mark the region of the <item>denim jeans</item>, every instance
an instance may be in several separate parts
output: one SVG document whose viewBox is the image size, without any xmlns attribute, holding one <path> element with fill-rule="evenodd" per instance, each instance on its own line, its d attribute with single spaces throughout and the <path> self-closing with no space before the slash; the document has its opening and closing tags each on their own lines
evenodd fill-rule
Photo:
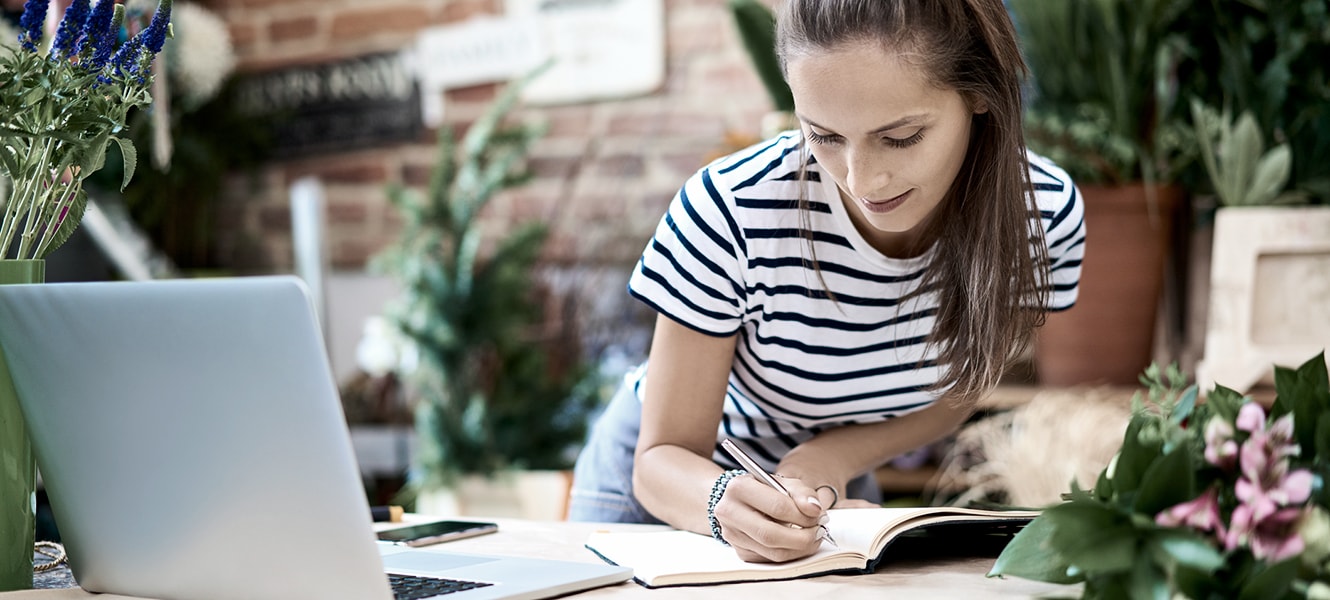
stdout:
<svg viewBox="0 0 1330 600">
<path fill-rule="evenodd" d="M 625 382 L 616 393 L 592 429 L 587 442 L 581 451 L 575 465 L 569 508 L 569 520 L 578 521 L 644 523 L 662 523 L 637 502 L 632 490 L 633 455 L 637 443 L 641 417 L 641 404 L 635 393 L 631 382 Z"/>
</svg>

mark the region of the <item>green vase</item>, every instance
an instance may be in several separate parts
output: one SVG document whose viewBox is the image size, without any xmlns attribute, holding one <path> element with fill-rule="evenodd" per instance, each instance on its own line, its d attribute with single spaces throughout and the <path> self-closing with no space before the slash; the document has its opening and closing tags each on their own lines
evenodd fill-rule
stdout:
<svg viewBox="0 0 1330 600">
<path fill-rule="evenodd" d="M 3 353 L 0 348 L 0 592 L 29 589 L 33 586 L 33 551 L 35 534 L 36 468 L 27 432 Z M 0 260 L 0 284 L 44 283 L 45 277 L 44 260 Z"/>
</svg>

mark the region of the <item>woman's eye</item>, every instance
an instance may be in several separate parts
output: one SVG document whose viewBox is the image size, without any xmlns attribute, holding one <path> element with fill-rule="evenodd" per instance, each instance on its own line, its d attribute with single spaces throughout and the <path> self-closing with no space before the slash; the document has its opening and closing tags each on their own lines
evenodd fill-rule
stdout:
<svg viewBox="0 0 1330 600">
<path fill-rule="evenodd" d="M 923 130 L 921 129 L 912 135 L 906 138 L 896 138 L 884 136 L 881 140 L 887 145 L 894 148 L 906 148 L 915 145 L 923 139 Z"/>
<path fill-rule="evenodd" d="M 816 144 L 835 144 L 840 142 L 841 138 L 840 136 L 835 134 L 823 135 L 809 129 L 806 136 L 809 141 Z"/>
</svg>

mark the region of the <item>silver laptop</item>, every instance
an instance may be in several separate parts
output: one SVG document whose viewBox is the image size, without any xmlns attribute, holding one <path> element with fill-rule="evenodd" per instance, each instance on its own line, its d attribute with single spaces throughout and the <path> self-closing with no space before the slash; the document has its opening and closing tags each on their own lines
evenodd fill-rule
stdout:
<svg viewBox="0 0 1330 600">
<path fill-rule="evenodd" d="M 87 590 L 170 600 L 248 600 L 305 598 L 370 600 L 392 598 L 387 572 L 483 583 L 446 597 L 459 599 L 548 597 L 624 581 L 632 571 L 604 564 L 482 556 L 409 549 L 377 543 L 336 388 L 308 296 L 298 278 L 279 277 L 0 286 L 0 340 L 30 431 L 38 463 L 75 579 Z"/>
</svg>

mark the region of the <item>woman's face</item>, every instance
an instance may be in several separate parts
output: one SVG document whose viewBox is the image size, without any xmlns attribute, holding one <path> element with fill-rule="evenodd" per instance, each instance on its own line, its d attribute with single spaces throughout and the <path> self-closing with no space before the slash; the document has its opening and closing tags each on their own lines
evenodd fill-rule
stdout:
<svg viewBox="0 0 1330 600">
<path fill-rule="evenodd" d="M 819 50 L 791 58 L 787 65 L 787 77 L 807 144 L 823 170 L 835 180 L 846 208 L 860 233 L 878 250 L 889 256 L 904 257 L 913 247 L 916 253 L 926 220 L 943 201 L 963 163 L 969 141 L 972 115 L 983 110 L 972 110 L 958 92 L 936 88 L 922 71 L 898 54 L 875 43 L 851 43 L 829 51 Z"/>
</svg>

